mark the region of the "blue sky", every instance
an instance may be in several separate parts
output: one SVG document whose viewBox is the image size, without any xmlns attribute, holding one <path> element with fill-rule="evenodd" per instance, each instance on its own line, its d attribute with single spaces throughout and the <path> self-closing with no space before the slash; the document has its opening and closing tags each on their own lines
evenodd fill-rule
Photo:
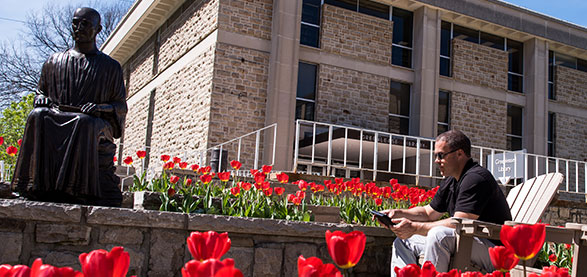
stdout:
<svg viewBox="0 0 587 277">
<path fill-rule="evenodd" d="M 526 8 L 563 20 L 585 27 L 587 27 L 587 1 L 583 0 L 563 0 L 559 1 L 549 0 L 512 0 L 507 2 Z M 33 11 L 40 11 L 45 4 L 52 0 L 0 0 L 0 35 L 0 41 L 11 40 L 19 40 L 19 30 L 25 27 L 20 21 L 25 21 L 27 14 Z M 103 0 L 106 1 L 118 1 L 116 0 Z M 54 0 L 51 2 L 60 1 Z"/>
</svg>

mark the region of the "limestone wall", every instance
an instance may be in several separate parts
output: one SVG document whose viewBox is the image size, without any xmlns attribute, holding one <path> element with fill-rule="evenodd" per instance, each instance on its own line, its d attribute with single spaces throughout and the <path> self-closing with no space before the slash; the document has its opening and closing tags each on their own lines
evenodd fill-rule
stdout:
<svg viewBox="0 0 587 277">
<path fill-rule="evenodd" d="M 318 77 L 318 90 L 316 100 L 316 121 L 336 124 L 353 126 L 386 132 L 388 131 L 390 79 L 385 77 L 375 75 L 352 70 L 328 65 L 320 65 Z"/>
<path fill-rule="evenodd" d="M 473 145 L 476 145 L 501 149 L 506 149 L 507 113 L 507 106 L 505 102 L 487 98 L 480 97 L 461 92 L 454 91 L 451 95 L 451 127 L 461 130 L 470 138 Z"/>
<path fill-rule="evenodd" d="M 218 10 L 219 0 L 191 0 L 184 3 L 166 22 L 160 29 L 160 43 L 159 62 L 158 66 L 160 71 L 163 70 L 177 60 L 196 45 L 218 27 Z"/>
<path fill-rule="evenodd" d="M 386 64 L 391 64 L 391 57 L 393 25 L 392 21 L 383 19 L 368 15 L 329 5 L 324 5 L 322 14 L 321 35 L 321 47 L 323 51 L 367 61 Z"/>
<path fill-rule="evenodd" d="M 267 40 L 271 40 L 272 17 L 273 9 L 273 0 L 220 0 L 218 21 L 220 29 L 231 32 L 250 36 Z"/>
<path fill-rule="evenodd" d="M 582 71 L 562 66 L 556 66 L 555 73 L 555 78 L 556 100 L 558 102 L 583 109 L 587 109 L 587 72 Z"/>
<path fill-rule="evenodd" d="M 155 37 L 153 36 L 131 57 L 127 63 L 129 65 L 129 69 L 130 73 L 127 86 L 127 97 L 130 98 L 135 94 L 146 84 L 150 81 L 153 75 L 154 53 L 154 41 Z"/>
<path fill-rule="evenodd" d="M 70 266 L 79 271 L 78 255 L 96 249 L 110 249 L 115 246 L 123 246 L 130 255 L 130 266 L 129 275 L 146 276 L 181 276 L 180 269 L 191 257 L 186 246 L 186 239 L 191 231 L 207 231 L 228 232 L 233 247 L 222 258 L 234 258 L 236 267 L 246 276 L 297 276 L 297 259 L 300 254 L 306 257 L 316 256 L 328 263 L 333 263 L 326 249 L 325 230 L 362 231 L 367 235 L 367 245 L 361 261 L 353 270 L 352 276 L 389 276 L 390 246 L 393 240 L 390 231 L 373 227 L 354 227 L 344 224 L 297 222 L 279 220 L 244 218 L 195 214 L 189 215 L 178 213 L 71 205 L 0 199 L 0 241 L 4 242 L 0 250 L 0 264 L 31 264 L 37 258 L 42 258 L 45 263 L 57 266 Z"/>
<path fill-rule="evenodd" d="M 458 39 L 454 39 L 452 43 L 453 51 L 452 59 L 453 69 L 453 75 L 454 79 L 475 85 L 503 90 L 507 90 L 508 80 L 508 57 L 507 52 L 489 47 Z"/>
</svg>

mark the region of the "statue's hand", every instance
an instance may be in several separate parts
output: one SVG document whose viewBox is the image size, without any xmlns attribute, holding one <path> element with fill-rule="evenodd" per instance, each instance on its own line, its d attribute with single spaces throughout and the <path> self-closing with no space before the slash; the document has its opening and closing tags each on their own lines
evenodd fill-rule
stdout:
<svg viewBox="0 0 587 277">
<path fill-rule="evenodd" d="M 38 107 L 48 107 L 50 106 L 52 102 L 50 98 L 42 96 L 40 97 L 36 97 L 36 99 L 34 101 L 33 105 L 35 108 Z"/>
<path fill-rule="evenodd" d="M 81 111 L 84 113 L 92 115 L 98 115 L 99 112 L 111 112 L 114 110 L 113 109 L 112 105 L 108 104 L 100 104 L 90 103 L 86 103 L 81 107 Z"/>
<path fill-rule="evenodd" d="M 81 107 L 81 111 L 86 114 L 95 115 L 99 112 L 98 107 L 98 105 L 94 103 L 88 102 Z"/>
</svg>

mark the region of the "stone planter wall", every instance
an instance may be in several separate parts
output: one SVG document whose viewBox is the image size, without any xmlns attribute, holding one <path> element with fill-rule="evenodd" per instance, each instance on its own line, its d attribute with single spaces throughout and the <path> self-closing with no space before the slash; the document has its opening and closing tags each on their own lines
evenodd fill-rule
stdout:
<svg viewBox="0 0 587 277">
<path fill-rule="evenodd" d="M 145 276 L 180 276 L 180 268 L 191 258 L 185 242 L 190 232 L 212 230 L 229 233 L 232 243 L 231 250 L 222 258 L 234 258 L 236 266 L 247 276 L 295 276 L 297 272 L 297 257 L 301 254 L 305 257 L 316 256 L 328 263 L 332 262 L 327 250 L 324 235 L 326 230 L 363 231 L 367 236 L 367 245 L 360 263 L 353 269 L 352 276 L 389 276 L 389 265 L 393 233 L 382 228 L 355 226 L 343 224 L 304 222 L 251 218 L 240 218 L 214 215 L 188 214 L 118 208 L 111 208 L 0 199 L 0 241 L 4 244 L 0 249 L 0 264 L 32 264 L 33 260 L 40 257 L 46 263 L 58 266 L 70 266 L 80 271 L 77 255 L 96 249 L 110 249 L 115 246 L 122 246 L 131 254 L 130 275 Z"/>
</svg>

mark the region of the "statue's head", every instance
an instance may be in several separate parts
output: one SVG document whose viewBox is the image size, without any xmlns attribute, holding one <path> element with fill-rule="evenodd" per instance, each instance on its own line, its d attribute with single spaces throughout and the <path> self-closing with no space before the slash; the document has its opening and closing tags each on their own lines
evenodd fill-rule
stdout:
<svg viewBox="0 0 587 277">
<path fill-rule="evenodd" d="M 95 42 L 96 35 L 101 31 L 102 27 L 100 24 L 101 20 L 100 15 L 96 10 L 86 7 L 78 8 L 74 13 L 72 21 L 72 34 L 73 38 L 76 43 Z"/>
</svg>

